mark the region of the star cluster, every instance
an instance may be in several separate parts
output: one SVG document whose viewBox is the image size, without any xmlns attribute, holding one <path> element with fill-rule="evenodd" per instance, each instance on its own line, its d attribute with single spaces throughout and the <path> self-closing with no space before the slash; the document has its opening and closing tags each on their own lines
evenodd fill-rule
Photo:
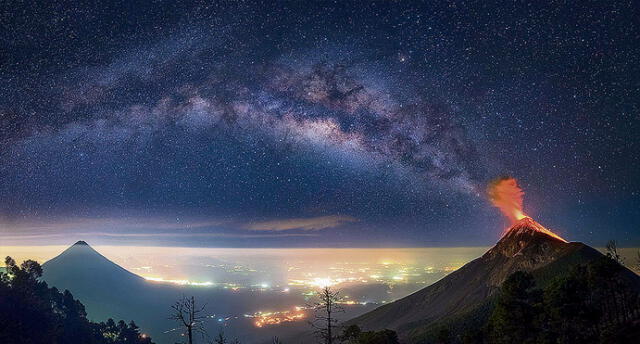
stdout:
<svg viewBox="0 0 640 344">
<path fill-rule="evenodd" d="M 487 181 L 504 174 L 516 176 L 525 190 L 525 211 L 570 239 L 599 241 L 609 238 L 637 242 L 640 177 L 638 100 L 640 95 L 637 39 L 639 35 L 632 2 L 568 4 L 519 2 L 497 5 L 484 2 L 293 2 L 289 3 L 136 1 L 101 3 L 80 0 L 72 6 L 49 4 L 39 10 L 17 0 L 0 8 L 3 25 L 0 77 L 0 221 L 4 235 L 49 235 L 76 231 L 101 237 L 125 234 L 183 244 L 202 244 L 202 237 L 225 238 L 230 246 L 309 245 L 404 245 L 477 244 L 491 242 L 505 223 L 483 196 Z"/>
</svg>

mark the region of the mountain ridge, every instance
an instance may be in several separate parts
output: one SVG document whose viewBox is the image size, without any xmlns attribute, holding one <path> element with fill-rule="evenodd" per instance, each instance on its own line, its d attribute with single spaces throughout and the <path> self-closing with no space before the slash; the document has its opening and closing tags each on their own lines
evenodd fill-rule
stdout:
<svg viewBox="0 0 640 344">
<path fill-rule="evenodd" d="M 450 318 L 462 315 L 480 307 L 498 291 L 503 281 L 512 273 L 519 270 L 536 271 L 554 262 L 563 261 L 563 266 L 591 260 L 603 256 L 598 251 L 582 243 L 576 242 L 568 242 L 542 226 L 529 217 L 525 217 L 514 224 L 496 244 L 480 257 L 473 260 L 435 283 L 408 296 L 377 308 L 370 312 L 348 321 L 345 325 L 356 324 L 366 330 L 378 330 L 386 328 L 397 331 L 401 337 L 405 338 L 417 327 L 424 326 Z"/>
</svg>

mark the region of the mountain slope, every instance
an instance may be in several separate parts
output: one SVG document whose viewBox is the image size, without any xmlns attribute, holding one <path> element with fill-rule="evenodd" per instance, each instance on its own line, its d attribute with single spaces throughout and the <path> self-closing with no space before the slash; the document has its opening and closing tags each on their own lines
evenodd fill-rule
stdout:
<svg viewBox="0 0 640 344">
<path fill-rule="evenodd" d="M 143 281 L 143 279 L 114 263 L 96 251 L 84 241 L 78 241 L 59 255 L 43 264 L 44 274 L 45 279 L 58 282 L 63 282 L 62 278 L 67 279 L 71 277 L 77 276 L 81 279 L 92 279 L 86 282 L 96 285 L 103 280 L 115 279 L 120 283 L 135 283 Z M 100 278 L 96 282 L 95 278 Z"/>
<path fill-rule="evenodd" d="M 143 289 L 146 283 L 144 279 L 126 270 L 108 259 L 96 251 L 84 241 L 78 241 L 59 255 L 43 264 L 43 280 L 61 290 L 67 289 L 72 291 L 73 295 L 84 303 L 92 319 L 101 320 L 111 317 L 126 318 L 128 314 L 124 309 L 136 304 L 140 304 L 139 291 Z"/>
<path fill-rule="evenodd" d="M 94 321 L 104 321 L 109 318 L 128 320 L 134 320 L 146 333 L 150 333 L 156 343 L 174 343 L 174 338 L 164 333 L 166 329 L 171 329 L 174 324 L 168 318 L 170 305 L 181 296 L 181 291 L 169 286 L 150 283 L 141 277 L 128 271 L 105 257 L 95 250 L 84 241 L 78 241 L 59 255 L 43 264 L 43 280 L 50 285 L 62 290 L 67 289 L 84 304 L 87 311 L 88 318 Z"/>
<path fill-rule="evenodd" d="M 503 281 L 512 273 L 519 270 L 536 271 L 554 262 L 562 261 L 561 266 L 566 267 L 575 263 L 586 262 L 601 256 L 596 250 L 581 243 L 569 243 L 552 233 L 528 217 L 517 222 L 498 243 L 481 257 L 474 260 L 434 284 L 404 298 L 378 308 L 348 322 L 348 324 L 357 324 L 366 329 L 379 329 L 388 328 L 398 331 L 401 336 L 405 337 L 414 329 L 449 318 L 465 315 L 482 306 L 496 292 Z"/>
</svg>

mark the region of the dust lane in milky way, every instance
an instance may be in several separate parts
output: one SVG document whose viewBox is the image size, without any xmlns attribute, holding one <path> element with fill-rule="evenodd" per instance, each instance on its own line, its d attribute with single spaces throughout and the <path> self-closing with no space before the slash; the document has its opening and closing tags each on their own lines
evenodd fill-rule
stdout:
<svg viewBox="0 0 640 344">
<path fill-rule="evenodd" d="M 269 6 L 257 2 L 204 4 L 136 3 L 134 7 L 80 1 L 69 9 L 46 4 L 40 13 L 24 4 L 1 5 L 0 10 L 13 33 L 1 35 L 6 48 L 0 80 L 0 236 L 14 244 L 59 243 L 90 238 L 109 245 L 135 241 L 168 245 L 263 246 L 399 246 L 484 245 L 493 242 L 508 225 L 484 195 L 487 182 L 500 175 L 514 175 L 526 191 L 525 212 L 569 239 L 600 244 L 610 238 L 632 245 L 639 242 L 640 197 L 638 119 L 638 30 L 628 3 L 588 4 L 575 11 L 569 6 L 550 9 L 540 5 L 438 4 L 345 2 L 333 5 L 292 3 Z"/>
</svg>

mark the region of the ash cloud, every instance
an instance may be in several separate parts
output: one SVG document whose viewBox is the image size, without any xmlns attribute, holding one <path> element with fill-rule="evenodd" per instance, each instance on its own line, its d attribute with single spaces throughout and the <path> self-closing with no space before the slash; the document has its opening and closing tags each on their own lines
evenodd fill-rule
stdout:
<svg viewBox="0 0 640 344">
<path fill-rule="evenodd" d="M 509 219 L 513 223 L 525 216 L 523 213 L 523 200 L 524 192 L 518 184 L 516 179 L 512 177 L 507 176 L 494 179 L 487 187 L 487 194 L 491 202 L 495 207 L 499 208 L 503 215 Z"/>
</svg>

